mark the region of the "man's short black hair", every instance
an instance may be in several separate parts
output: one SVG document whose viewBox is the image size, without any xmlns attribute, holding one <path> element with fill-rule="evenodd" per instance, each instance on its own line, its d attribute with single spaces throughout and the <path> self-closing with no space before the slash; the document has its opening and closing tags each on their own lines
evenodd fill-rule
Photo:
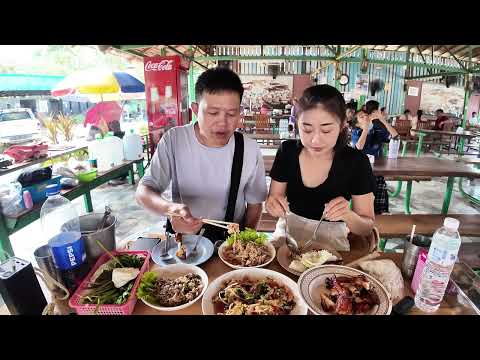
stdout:
<svg viewBox="0 0 480 360">
<path fill-rule="evenodd" d="M 380 112 L 384 112 L 386 108 L 387 107 L 382 107 L 380 110 L 382 111 Z"/>
<path fill-rule="evenodd" d="M 224 67 L 217 67 L 206 70 L 199 76 L 195 85 L 195 91 L 196 101 L 200 100 L 204 93 L 214 94 L 227 91 L 238 93 L 241 102 L 244 90 L 241 80 L 237 74 L 228 68 Z"/>
<path fill-rule="evenodd" d="M 477 113 L 476 112 L 472 112 L 472 115 L 476 115 Z"/>
<path fill-rule="evenodd" d="M 444 112 L 443 109 L 437 109 L 436 112 L 442 112 L 443 113 Z"/>
<path fill-rule="evenodd" d="M 365 109 L 368 115 L 372 114 L 375 111 L 379 109 L 379 102 L 374 100 L 369 100 L 365 105 Z"/>
</svg>

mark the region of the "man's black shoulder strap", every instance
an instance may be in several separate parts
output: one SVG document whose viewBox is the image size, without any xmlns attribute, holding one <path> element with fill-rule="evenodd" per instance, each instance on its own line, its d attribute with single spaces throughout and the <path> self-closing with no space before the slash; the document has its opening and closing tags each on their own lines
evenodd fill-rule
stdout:
<svg viewBox="0 0 480 360">
<path fill-rule="evenodd" d="M 231 173 L 231 177 L 230 188 L 226 212 L 225 217 L 225 221 L 229 222 L 233 222 L 234 218 L 235 208 L 242 172 L 244 153 L 244 141 L 243 134 L 239 132 L 235 131 L 234 133 L 235 141 L 235 146 L 233 159 Z"/>
</svg>

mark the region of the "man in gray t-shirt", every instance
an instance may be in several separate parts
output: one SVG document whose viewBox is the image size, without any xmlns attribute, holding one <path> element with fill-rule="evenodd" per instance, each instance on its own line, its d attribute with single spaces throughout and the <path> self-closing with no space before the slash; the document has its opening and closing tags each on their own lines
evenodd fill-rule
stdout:
<svg viewBox="0 0 480 360">
<path fill-rule="evenodd" d="M 158 145 L 150 166 L 137 189 L 136 200 L 145 207 L 159 214 L 177 214 L 171 218 L 173 230 L 182 233 L 197 233 L 203 225 L 201 218 L 224 220 L 227 207 L 235 142 L 234 132 L 240 122 L 240 105 L 243 92 L 243 87 L 238 75 L 226 68 L 214 68 L 206 71 L 198 78 L 195 89 L 197 103 L 192 103 L 192 110 L 197 116 L 197 123 L 173 128 L 165 133 Z M 256 228 L 262 212 L 262 204 L 267 195 L 267 189 L 262 154 L 255 140 L 244 137 L 244 150 L 242 171 L 234 214 L 234 223 L 244 223 L 246 227 Z M 172 202 L 168 201 L 160 196 L 172 183 Z"/>
</svg>

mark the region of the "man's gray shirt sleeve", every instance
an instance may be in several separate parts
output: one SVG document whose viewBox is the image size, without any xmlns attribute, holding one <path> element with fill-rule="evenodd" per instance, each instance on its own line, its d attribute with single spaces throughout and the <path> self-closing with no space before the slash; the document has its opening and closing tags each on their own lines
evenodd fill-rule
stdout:
<svg viewBox="0 0 480 360">
<path fill-rule="evenodd" d="M 174 164 L 172 160 L 173 147 L 172 142 L 171 129 L 163 135 L 158 144 L 150 165 L 141 181 L 142 184 L 162 193 L 167 189 L 172 179 L 173 168 Z"/>
<path fill-rule="evenodd" d="M 265 201 L 267 196 L 267 188 L 265 172 L 263 157 L 260 149 L 257 144 L 257 149 L 256 164 L 255 169 L 251 176 L 248 180 L 245 186 L 245 199 L 248 204 L 257 204 L 261 203 Z"/>
</svg>

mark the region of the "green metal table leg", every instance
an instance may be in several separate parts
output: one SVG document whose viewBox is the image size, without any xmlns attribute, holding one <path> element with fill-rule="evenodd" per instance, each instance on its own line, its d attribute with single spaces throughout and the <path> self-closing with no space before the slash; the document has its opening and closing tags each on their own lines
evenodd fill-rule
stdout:
<svg viewBox="0 0 480 360">
<path fill-rule="evenodd" d="M 448 215 L 448 210 L 451 199 L 452 194 L 453 190 L 455 177 L 448 177 L 447 183 L 447 187 L 444 199 L 442 210 L 442 214 L 446 215 L 447 213 Z"/>
<path fill-rule="evenodd" d="M 411 194 L 412 186 L 412 180 L 408 180 L 410 181 L 407 181 L 407 186 L 405 198 L 404 203 L 405 208 L 405 212 L 408 216 L 409 215 L 411 214 L 410 207 Z"/>
<path fill-rule="evenodd" d="M 401 155 L 403 158 L 406 154 L 407 150 L 407 145 L 408 145 L 407 141 L 402 141 L 403 146 L 402 149 Z"/>
<path fill-rule="evenodd" d="M 397 187 L 395 191 L 393 192 L 388 191 L 389 195 L 389 196 L 393 198 L 398 197 L 401 192 L 403 182 L 402 181 L 398 181 L 397 183 Z"/>
<path fill-rule="evenodd" d="M 90 190 L 83 195 L 84 199 L 84 202 L 85 210 L 90 213 L 93 212 L 93 208 L 91 195 Z"/>
<path fill-rule="evenodd" d="M 442 156 L 443 146 L 441 143 L 439 146 L 439 152 L 437 153 L 438 152 L 433 152 L 434 154 L 437 158 L 441 158 Z"/>
<path fill-rule="evenodd" d="M 144 167 L 143 160 L 141 161 L 136 163 L 137 173 L 138 173 L 140 180 L 144 175 Z"/>
<path fill-rule="evenodd" d="M 457 152 L 459 155 L 463 155 L 464 153 L 464 144 L 465 138 L 461 137 L 458 143 L 458 148 Z"/>
<path fill-rule="evenodd" d="M 128 171 L 128 181 L 130 185 L 134 185 L 135 184 L 134 175 L 133 167 L 132 165 Z"/>
<path fill-rule="evenodd" d="M 464 191 L 463 186 L 463 182 L 464 178 L 460 177 L 458 182 L 458 186 L 461 194 L 468 200 L 478 206 L 480 206 L 480 199 L 477 198 L 471 195 Z"/>
<path fill-rule="evenodd" d="M 14 255 L 13 251 L 9 237 L 9 232 L 4 218 L 2 214 L 0 212 L 0 262 L 1 262 L 5 260 L 9 257 L 8 255 L 14 256 L 12 255 Z"/>
<path fill-rule="evenodd" d="M 425 134 L 419 133 L 418 136 L 419 138 L 417 146 L 416 155 L 418 157 L 420 156 L 422 149 L 423 144 L 423 140 L 425 136 Z"/>
</svg>

